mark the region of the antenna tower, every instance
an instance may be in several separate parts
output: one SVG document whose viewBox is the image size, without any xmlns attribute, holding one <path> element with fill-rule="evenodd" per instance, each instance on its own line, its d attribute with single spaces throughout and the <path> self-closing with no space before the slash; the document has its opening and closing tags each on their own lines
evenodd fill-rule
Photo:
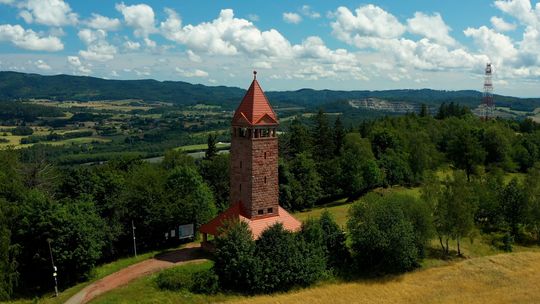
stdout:
<svg viewBox="0 0 540 304">
<path fill-rule="evenodd" d="M 484 117 L 486 120 L 492 117 L 494 112 L 494 100 L 493 95 L 492 72 L 492 63 L 487 63 L 485 70 L 484 84 L 483 89 L 482 105 Z"/>
</svg>

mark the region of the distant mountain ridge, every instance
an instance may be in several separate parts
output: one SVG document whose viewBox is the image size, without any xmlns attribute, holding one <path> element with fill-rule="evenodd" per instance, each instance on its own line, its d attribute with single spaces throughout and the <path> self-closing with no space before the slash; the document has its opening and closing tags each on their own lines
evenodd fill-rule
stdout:
<svg viewBox="0 0 540 304">
<path fill-rule="evenodd" d="M 150 79 L 140 80 L 112 80 L 83 76 L 60 75 L 48 76 L 7 71 L 0 71 L 0 100 L 48 99 L 60 101 L 74 100 L 81 101 L 106 100 L 139 99 L 147 101 L 158 101 L 184 105 L 197 103 L 216 104 L 229 108 L 234 108 L 245 93 L 245 89 L 223 86 L 208 86 L 178 81 L 159 81 Z M 443 102 L 456 102 L 473 107 L 480 103 L 482 92 L 471 90 L 450 91 L 426 89 L 415 90 L 411 89 L 375 91 L 361 90 L 348 91 L 338 90 L 327 90 L 301 89 L 294 91 L 270 91 L 265 93 L 276 106 L 295 105 L 309 107 L 317 107 L 324 104 L 369 98 L 377 98 L 392 101 L 406 102 L 416 104 L 425 103 L 429 105 L 437 105 Z M 497 105 L 510 106 L 515 109 L 529 111 L 540 106 L 540 98 L 521 98 L 495 95 Z"/>
</svg>

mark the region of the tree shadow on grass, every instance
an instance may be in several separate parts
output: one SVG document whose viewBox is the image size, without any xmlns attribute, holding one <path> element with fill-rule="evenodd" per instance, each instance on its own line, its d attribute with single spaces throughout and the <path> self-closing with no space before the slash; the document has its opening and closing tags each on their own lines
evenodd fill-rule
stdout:
<svg viewBox="0 0 540 304">
<path fill-rule="evenodd" d="M 201 248 L 202 247 L 196 246 L 198 247 L 188 247 L 169 251 L 157 254 L 153 257 L 157 260 L 164 261 L 172 263 L 178 263 L 192 260 L 201 259 L 211 259 L 212 255 Z"/>
</svg>

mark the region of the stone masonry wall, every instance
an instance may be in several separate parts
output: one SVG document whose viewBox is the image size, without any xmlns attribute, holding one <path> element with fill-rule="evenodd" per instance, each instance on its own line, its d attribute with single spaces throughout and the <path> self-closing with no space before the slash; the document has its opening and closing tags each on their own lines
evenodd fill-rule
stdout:
<svg viewBox="0 0 540 304">
<path fill-rule="evenodd" d="M 231 140 L 231 172 L 230 177 L 231 191 L 230 196 L 231 200 L 231 204 L 241 201 L 246 215 L 255 218 L 272 216 L 278 214 L 279 199 L 278 172 L 278 137 L 254 138 L 235 137 L 233 136 Z M 259 210 L 262 210 L 263 214 L 259 214 Z M 269 214 L 269 208 L 273 210 Z"/>
</svg>

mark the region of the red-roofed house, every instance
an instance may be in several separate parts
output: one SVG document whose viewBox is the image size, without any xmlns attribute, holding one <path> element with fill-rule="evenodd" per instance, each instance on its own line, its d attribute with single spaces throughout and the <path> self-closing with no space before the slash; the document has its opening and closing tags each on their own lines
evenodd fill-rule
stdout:
<svg viewBox="0 0 540 304">
<path fill-rule="evenodd" d="M 245 95 L 233 116 L 231 132 L 230 165 L 230 207 L 215 218 L 200 227 L 204 242 L 206 242 L 208 234 L 216 236 L 224 222 L 231 219 L 236 219 L 246 222 L 251 229 L 254 239 L 258 239 L 264 229 L 278 222 L 282 223 L 285 229 L 295 231 L 300 229 L 301 223 L 285 210 L 279 206 L 278 169 L 278 140 L 276 130 L 279 124 L 277 117 L 260 86 L 256 78 L 256 72 L 254 72 L 254 80 Z"/>
</svg>

